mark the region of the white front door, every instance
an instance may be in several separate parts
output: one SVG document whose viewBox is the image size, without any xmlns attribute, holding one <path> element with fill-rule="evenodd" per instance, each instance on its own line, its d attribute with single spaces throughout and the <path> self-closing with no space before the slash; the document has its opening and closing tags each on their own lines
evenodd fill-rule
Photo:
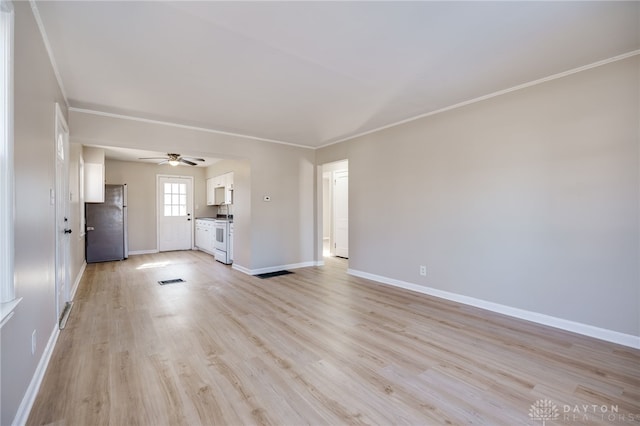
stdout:
<svg viewBox="0 0 640 426">
<path fill-rule="evenodd" d="M 333 208 L 334 214 L 334 252 L 335 256 L 349 258 L 348 249 L 348 171 L 334 172 Z"/>
<path fill-rule="evenodd" d="M 188 177 L 158 176 L 157 192 L 158 208 L 158 251 L 188 250 L 192 249 L 193 219 L 192 215 L 193 185 L 193 177 Z"/>
<path fill-rule="evenodd" d="M 68 128 L 60 107 L 56 103 L 55 114 L 55 144 L 56 160 L 55 191 L 53 195 L 55 200 L 56 244 L 55 280 L 56 294 L 56 308 L 58 318 L 60 321 L 69 298 L 69 275 L 71 223 L 69 219 L 70 208 L 68 180 L 68 143 L 69 135 Z"/>
</svg>

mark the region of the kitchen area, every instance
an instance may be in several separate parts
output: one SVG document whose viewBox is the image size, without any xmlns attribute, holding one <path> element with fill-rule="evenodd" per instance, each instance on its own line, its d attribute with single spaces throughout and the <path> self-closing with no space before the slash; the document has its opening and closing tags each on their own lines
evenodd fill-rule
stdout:
<svg viewBox="0 0 640 426">
<path fill-rule="evenodd" d="M 98 147 L 83 147 L 84 163 L 84 201 L 80 215 L 89 219 L 79 232 L 87 234 L 85 250 L 86 259 L 91 263 L 125 259 L 131 255 L 139 255 L 178 250 L 197 250 L 206 253 L 222 264 L 230 265 L 246 257 L 248 212 L 250 201 L 250 190 L 247 186 L 250 164 L 244 160 L 218 160 L 209 165 L 196 167 L 189 165 L 175 167 L 165 164 L 156 164 L 152 161 L 134 161 L 130 158 L 114 158 L 114 152 Z M 128 157 L 148 156 L 146 152 L 133 151 Z M 110 196 L 112 189 L 120 191 L 121 197 Z M 170 246 L 166 241 L 177 243 Z M 167 237 L 175 235 L 173 241 Z M 105 209 L 106 214 L 98 214 Z"/>
<path fill-rule="evenodd" d="M 214 217 L 197 217 L 195 220 L 195 237 L 194 246 L 199 250 L 214 256 L 215 260 L 225 264 L 229 264 L 233 263 L 233 239 L 234 229 L 233 216 L 234 172 L 228 172 L 223 174 L 206 179 L 206 202 L 208 206 L 213 206 L 217 207 L 217 215 Z"/>
</svg>

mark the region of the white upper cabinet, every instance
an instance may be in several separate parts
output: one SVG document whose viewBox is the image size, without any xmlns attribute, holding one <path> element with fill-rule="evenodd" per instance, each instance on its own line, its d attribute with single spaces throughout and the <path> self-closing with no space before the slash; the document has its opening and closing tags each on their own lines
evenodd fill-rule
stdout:
<svg viewBox="0 0 640 426">
<path fill-rule="evenodd" d="M 206 183 L 207 193 L 207 205 L 216 205 L 233 204 L 233 197 L 234 175 L 232 171 L 224 174 L 207 179 Z"/>
<path fill-rule="evenodd" d="M 234 173 L 230 172 L 225 175 L 226 176 L 225 181 L 225 204 L 233 204 L 234 179 Z"/>
<path fill-rule="evenodd" d="M 83 152 L 84 166 L 83 170 L 84 176 L 84 201 L 88 203 L 104 203 L 105 167 L 105 154 L 104 149 L 89 147 L 83 147 Z"/>
<path fill-rule="evenodd" d="M 208 178 L 206 181 L 206 201 L 207 205 L 215 205 L 215 182 L 214 178 Z"/>
</svg>

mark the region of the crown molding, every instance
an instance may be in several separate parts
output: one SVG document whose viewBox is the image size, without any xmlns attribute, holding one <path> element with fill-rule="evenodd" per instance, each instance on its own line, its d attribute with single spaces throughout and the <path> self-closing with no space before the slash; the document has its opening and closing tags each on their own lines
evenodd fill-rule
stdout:
<svg viewBox="0 0 640 426">
<path fill-rule="evenodd" d="M 38 26 L 56 78 L 67 108 L 72 111 L 102 116 L 155 124 L 228 136 L 237 137 L 264 142 L 272 143 L 306 149 L 317 150 L 384 130 L 424 118 L 432 116 L 486 100 L 548 82 L 635 56 L 640 54 L 640 49 L 632 51 L 606 59 L 545 77 L 458 103 L 433 111 L 408 118 L 349 136 L 318 146 L 308 146 L 285 141 L 277 140 L 201 127 L 180 124 L 166 121 L 147 119 L 128 115 L 111 113 L 87 109 L 70 107 L 66 92 L 41 18 L 35 0 L 29 0 L 32 12 Z"/>
<path fill-rule="evenodd" d="M 35 0 L 28 0 L 31 7 L 31 10 L 37 24 L 51 64 L 60 90 L 62 94 L 66 106 L 68 109 L 69 105 L 68 98 L 58 69 L 49 40 L 36 4 Z"/>
<path fill-rule="evenodd" d="M 159 120 L 149 119 L 122 114 L 111 113 L 107 112 L 81 108 L 73 107 L 69 107 L 69 111 L 82 113 L 106 117 L 115 118 L 146 123 L 174 127 L 184 129 L 235 137 L 259 141 L 290 146 L 298 148 L 311 149 L 313 150 L 317 148 L 284 141 L 277 140 L 242 134 L 229 132 L 202 127 L 187 125 L 171 122 Z"/>
<path fill-rule="evenodd" d="M 422 114 L 389 124 L 350 136 L 320 146 L 315 149 L 320 149 L 384 130 L 417 120 L 449 111 L 506 94 L 565 77 L 571 75 L 632 57 L 640 54 L 640 49 L 639 49 L 586 65 L 529 82 L 498 91 L 465 101 L 448 106 L 434 111 Z"/>
</svg>

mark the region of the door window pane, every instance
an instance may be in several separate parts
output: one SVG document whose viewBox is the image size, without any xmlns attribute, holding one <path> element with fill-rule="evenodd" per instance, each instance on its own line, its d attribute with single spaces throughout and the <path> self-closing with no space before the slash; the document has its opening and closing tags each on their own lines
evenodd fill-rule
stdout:
<svg viewBox="0 0 640 426">
<path fill-rule="evenodd" d="M 186 216 L 187 209 L 186 188 L 186 184 L 174 183 L 164 183 L 164 216 Z"/>
</svg>

